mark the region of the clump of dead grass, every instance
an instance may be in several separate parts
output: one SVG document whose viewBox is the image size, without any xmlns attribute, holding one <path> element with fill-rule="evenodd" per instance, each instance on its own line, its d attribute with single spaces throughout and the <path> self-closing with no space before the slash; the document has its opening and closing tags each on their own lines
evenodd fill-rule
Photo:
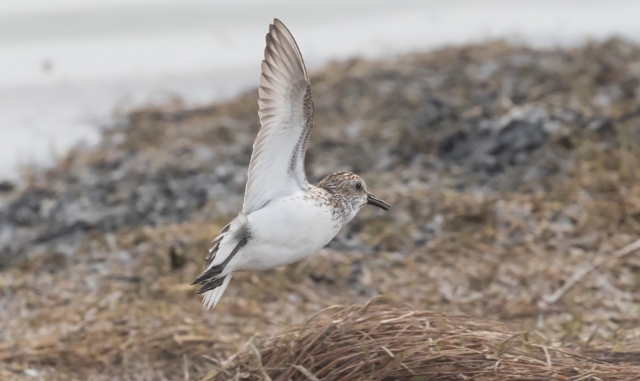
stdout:
<svg viewBox="0 0 640 381">
<path fill-rule="evenodd" d="M 387 305 L 367 305 L 342 308 L 332 314 L 325 310 L 311 318 L 302 325 L 283 334 L 257 343 L 250 342 L 238 353 L 230 358 L 223 368 L 214 370 L 202 380 L 227 380 L 231 379 L 270 380 L 468 380 L 522 379 L 527 380 L 553 379 L 570 380 L 628 380 L 636 378 L 640 372 L 640 366 L 623 363 L 614 364 L 586 356 L 558 345 L 549 345 L 533 333 L 512 331 L 502 323 L 459 315 L 451 315 L 408 308 L 391 308 Z M 611 357 L 605 353 L 590 352 L 603 358 Z"/>
<path fill-rule="evenodd" d="M 482 344 L 489 355 L 507 341 L 505 356 L 522 347 L 546 364 L 537 344 L 563 342 L 548 353 L 552 366 L 578 367 L 576 379 L 600 376 L 588 369 L 608 366 L 556 352 L 571 345 L 591 345 L 580 354 L 638 362 L 640 346 L 640 250 L 631 251 L 640 233 L 640 144 L 640 47 L 617 40 L 570 49 L 541 51 L 495 43 L 444 50 L 386 61 L 351 60 L 318 72 L 313 76 L 317 126 L 308 155 L 309 178 L 312 183 L 338 168 L 360 173 L 375 192 L 394 205 L 391 214 L 365 208 L 332 243 L 307 261 L 268 272 L 238 274 L 214 312 L 203 310 L 191 282 L 201 271 L 210 240 L 240 209 L 250 151 L 258 128 L 256 90 L 229 102 L 198 109 L 149 109 L 132 113 L 123 125 L 107 130 L 99 147 L 72 151 L 55 169 L 24 174 L 30 187 L 5 194 L 0 226 L 11 226 L 8 252 L 0 250 L 0 289 L 0 380 L 197 380 L 258 332 L 265 338 L 328 306 L 360 303 L 382 294 L 386 303 L 506 321 L 513 330 L 537 330 L 535 344 L 498 324 L 480 323 L 483 332 L 500 331 L 493 344 Z M 475 170 L 476 156 L 468 156 L 467 148 L 485 147 L 474 138 L 486 128 L 503 128 L 505 116 L 524 134 L 527 126 L 550 133 L 545 144 L 488 178 Z M 265 376 L 255 372 L 255 352 L 237 356 L 253 362 L 245 368 L 231 368 L 222 378 Z M 518 356 L 500 360 L 479 358 L 479 366 L 512 364 Z M 294 353 L 301 332 L 288 334 L 295 342 L 280 344 Z M 437 321 L 439 315 L 421 313 L 410 318 Z M 470 344 L 455 353 L 472 360 Z M 267 362 L 270 343 L 257 344 Z M 433 340 L 451 343 L 440 334 L 431 332 Z M 441 364 L 420 352 L 414 353 L 432 364 Z M 502 378 L 489 371 L 475 378 Z M 319 370 L 303 363 L 312 374 Z"/>
</svg>

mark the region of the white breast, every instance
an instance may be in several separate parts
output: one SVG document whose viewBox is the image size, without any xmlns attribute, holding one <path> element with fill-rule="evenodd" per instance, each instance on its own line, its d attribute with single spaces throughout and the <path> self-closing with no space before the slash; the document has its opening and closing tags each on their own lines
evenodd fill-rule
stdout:
<svg viewBox="0 0 640 381">
<path fill-rule="evenodd" d="M 269 204 L 257 211 L 248 215 L 249 227 L 251 238 L 249 242 L 229 264 L 229 270 L 233 271 L 244 270 L 263 270 L 287 265 L 301 260 L 311 255 L 327 244 L 338 232 L 342 224 L 335 220 L 330 206 L 306 196 L 305 192 L 293 196 L 271 200 Z"/>
</svg>

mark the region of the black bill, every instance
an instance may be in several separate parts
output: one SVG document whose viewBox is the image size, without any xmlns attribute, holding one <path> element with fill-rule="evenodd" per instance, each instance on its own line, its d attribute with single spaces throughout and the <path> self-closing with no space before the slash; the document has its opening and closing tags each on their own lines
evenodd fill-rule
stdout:
<svg viewBox="0 0 640 381">
<path fill-rule="evenodd" d="M 370 193 L 369 192 L 368 197 L 367 204 L 369 204 L 380 208 L 384 210 L 389 210 L 390 206 L 390 205 L 381 199 L 374 195 Z"/>
</svg>

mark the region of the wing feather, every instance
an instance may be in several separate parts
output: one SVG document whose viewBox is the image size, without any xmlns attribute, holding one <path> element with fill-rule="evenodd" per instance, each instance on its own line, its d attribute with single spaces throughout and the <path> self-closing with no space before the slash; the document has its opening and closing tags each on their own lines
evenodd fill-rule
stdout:
<svg viewBox="0 0 640 381">
<path fill-rule="evenodd" d="M 243 213 L 248 214 L 259 209 L 272 199 L 289 195 L 309 187 L 304 169 L 304 161 L 309 138 L 313 125 L 313 104 L 311 96 L 310 83 L 301 53 L 293 37 L 286 27 L 279 20 L 275 19 L 266 37 L 266 46 L 262 63 L 259 91 L 259 114 L 261 127 L 254 143 L 244 200 Z"/>
</svg>

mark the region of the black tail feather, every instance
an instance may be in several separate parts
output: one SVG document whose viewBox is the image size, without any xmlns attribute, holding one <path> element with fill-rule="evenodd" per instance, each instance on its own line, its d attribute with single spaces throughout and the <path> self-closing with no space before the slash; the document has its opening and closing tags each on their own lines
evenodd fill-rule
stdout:
<svg viewBox="0 0 640 381">
<path fill-rule="evenodd" d="M 205 271 L 194 280 L 191 284 L 192 285 L 198 284 L 202 284 L 206 282 L 210 279 L 220 274 L 223 270 L 225 266 L 228 261 L 226 261 L 218 265 L 210 267 L 209 269 Z"/>
<path fill-rule="evenodd" d="M 209 279 L 203 282 L 203 286 L 198 290 L 198 294 L 201 294 L 214 289 L 222 285 L 223 281 L 224 281 L 225 277 L 221 277 L 213 279 Z"/>
<path fill-rule="evenodd" d="M 239 249 L 246 245 L 248 239 L 247 237 L 243 237 L 236 246 L 227 258 L 221 263 L 217 265 L 211 267 L 205 271 L 192 282 L 192 285 L 199 284 L 207 283 L 210 279 L 215 277 L 219 275 L 224 269 L 230 260 L 235 256 Z M 204 292 L 202 289 L 198 293 Z"/>
</svg>

